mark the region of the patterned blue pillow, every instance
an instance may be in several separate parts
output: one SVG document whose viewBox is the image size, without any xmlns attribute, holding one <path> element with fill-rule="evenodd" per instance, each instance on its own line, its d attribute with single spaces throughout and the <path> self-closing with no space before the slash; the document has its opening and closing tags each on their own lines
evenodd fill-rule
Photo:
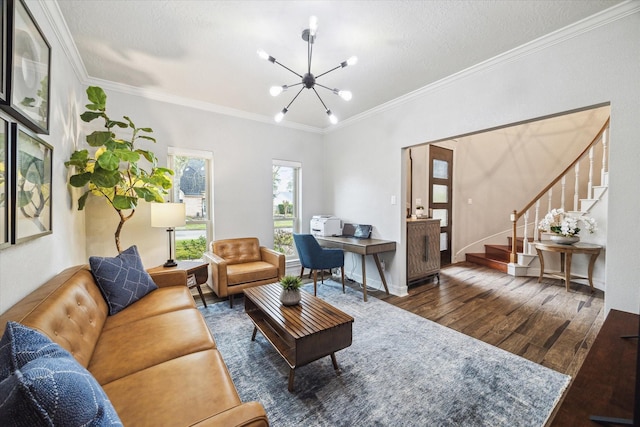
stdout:
<svg viewBox="0 0 640 427">
<path fill-rule="evenodd" d="M 101 257 L 93 256 L 88 259 L 94 277 L 108 305 L 110 316 L 115 314 L 157 288 L 151 277 L 144 268 L 135 244 L 115 257 Z"/>
<path fill-rule="evenodd" d="M 6 426 L 123 426 L 106 394 L 91 374 L 75 360 L 71 354 L 39 332 L 14 322 L 8 322 L 2 341 L 11 350 L 7 356 L 9 360 L 2 360 L 11 370 L 10 374 L 0 382 L 0 425 Z"/>
</svg>

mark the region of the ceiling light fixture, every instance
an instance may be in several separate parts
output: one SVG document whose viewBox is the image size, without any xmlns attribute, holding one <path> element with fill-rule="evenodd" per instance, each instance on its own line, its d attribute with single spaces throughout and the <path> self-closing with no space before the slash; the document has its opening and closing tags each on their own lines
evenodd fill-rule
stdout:
<svg viewBox="0 0 640 427">
<path fill-rule="evenodd" d="M 352 94 L 351 92 L 325 86 L 317 82 L 317 79 L 331 72 L 349 65 L 354 65 L 357 61 L 357 57 L 353 56 L 347 60 L 342 62 L 337 66 L 316 76 L 311 73 L 311 67 L 313 43 L 315 42 L 317 27 L 317 17 L 311 16 L 309 23 L 309 28 L 302 31 L 302 39 L 307 42 L 308 50 L 308 65 L 307 72 L 303 75 L 292 70 L 279 62 L 263 50 L 258 50 L 259 57 L 272 63 L 277 64 L 301 78 L 301 82 L 290 85 L 273 86 L 269 89 L 272 96 L 277 96 L 292 87 L 299 85 L 303 85 L 287 106 L 275 115 L 275 122 L 281 122 L 289 108 L 299 95 L 303 89 L 312 89 L 322 104 L 329 119 L 332 124 L 336 124 L 338 121 L 337 117 L 329 110 L 317 91 L 315 87 L 318 86 L 328 90 L 347 101 L 352 100 Z"/>
</svg>

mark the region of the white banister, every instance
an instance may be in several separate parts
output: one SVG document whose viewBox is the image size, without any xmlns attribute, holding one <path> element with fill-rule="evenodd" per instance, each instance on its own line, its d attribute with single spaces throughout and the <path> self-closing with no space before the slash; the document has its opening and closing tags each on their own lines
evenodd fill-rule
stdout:
<svg viewBox="0 0 640 427">
<path fill-rule="evenodd" d="M 539 198 L 536 202 L 536 211 L 535 209 L 536 215 L 536 220 L 532 223 L 534 224 L 533 233 L 533 240 L 540 240 L 540 234 L 538 231 L 538 224 L 540 224 L 540 200 Z"/>
<path fill-rule="evenodd" d="M 565 198 L 566 180 L 566 175 L 562 177 L 561 182 L 561 198 L 560 207 L 563 209 L 565 209 Z"/>
<path fill-rule="evenodd" d="M 550 212 L 552 209 L 552 198 L 553 190 L 551 187 L 548 192 L 548 207 L 547 212 Z"/>
<path fill-rule="evenodd" d="M 579 162 L 575 164 L 575 179 L 574 192 L 574 196 L 573 211 L 578 211 L 579 195 Z"/>
<path fill-rule="evenodd" d="M 593 176 L 594 154 L 594 147 L 592 146 L 589 151 L 589 172 L 587 190 L 587 198 L 590 198 L 589 199 L 593 197 L 592 188 L 593 190 Z"/>
<path fill-rule="evenodd" d="M 607 151 L 609 139 L 609 128 L 607 127 L 603 133 L 602 138 L 602 145 L 603 143 L 602 152 L 602 158 L 601 177 L 601 181 L 600 185 L 604 186 L 609 184 L 606 181 L 606 175 L 608 170 L 607 157 Z"/>
</svg>

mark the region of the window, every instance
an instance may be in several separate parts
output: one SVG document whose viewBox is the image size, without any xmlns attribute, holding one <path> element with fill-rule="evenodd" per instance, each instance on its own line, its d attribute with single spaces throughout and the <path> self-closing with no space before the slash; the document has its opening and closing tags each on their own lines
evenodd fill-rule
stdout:
<svg viewBox="0 0 640 427">
<path fill-rule="evenodd" d="M 180 260 L 201 260 L 203 252 L 207 251 L 207 243 L 212 240 L 212 208 L 211 204 L 212 198 L 212 153 L 201 151 L 176 149 L 169 147 L 169 167 L 175 171 L 171 197 L 172 201 L 186 204 L 186 226 L 176 228 L 175 237 L 176 241 L 175 259 Z"/>
<path fill-rule="evenodd" d="M 297 252 L 294 247 L 293 238 L 293 233 L 300 230 L 299 218 L 301 210 L 299 192 L 300 186 L 301 164 L 296 162 L 274 160 L 272 168 L 273 190 L 273 218 L 274 240 L 274 250 L 285 254 L 287 260 L 293 259 L 297 259 Z"/>
</svg>

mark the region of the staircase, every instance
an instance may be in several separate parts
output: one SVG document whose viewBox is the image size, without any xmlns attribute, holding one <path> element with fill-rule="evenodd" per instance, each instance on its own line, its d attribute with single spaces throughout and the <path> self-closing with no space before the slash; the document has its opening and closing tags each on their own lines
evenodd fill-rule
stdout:
<svg viewBox="0 0 640 427">
<path fill-rule="evenodd" d="M 536 269 L 539 262 L 532 262 L 537 257 L 529 242 L 542 240 L 549 237 L 538 231 L 537 226 L 547 212 L 554 208 L 562 208 L 569 214 L 589 213 L 603 196 L 608 188 L 608 165 L 607 161 L 608 149 L 609 121 L 608 119 L 593 140 L 564 171 L 555 178 L 520 211 L 514 210 L 511 215 L 512 232 L 506 244 L 485 244 L 485 253 L 466 253 L 466 261 L 486 266 L 493 269 L 518 276 L 537 275 L 538 268 L 535 273 L 528 271 L 531 264 Z M 599 185 L 594 185 L 594 168 L 596 164 L 600 167 Z M 580 165 L 588 171 L 588 175 L 580 177 Z M 573 195 L 569 194 L 568 188 L 573 188 Z M 580 199 L 580 194 L 588 196 Z M 525 237 L 517 237 L 519 233 Z M 568 203 L 567 198 L 573 198 Z M 541 209 L 543 202 L 546 206 Z"/>
<path fill-rule="evenodd" d="M 469 262 L 485 266 L 506 273 L 508 272 L 508 268 L 512 246 L 512 237 L 508 237 L 508 241 L 506 245 L 492 244 L 485 244 L 485 253 L 466 253 L 466 261 Z M 523 244 L 524 238 L 517 238 L 517 252 L 523 252 Z"/>
</svg>

